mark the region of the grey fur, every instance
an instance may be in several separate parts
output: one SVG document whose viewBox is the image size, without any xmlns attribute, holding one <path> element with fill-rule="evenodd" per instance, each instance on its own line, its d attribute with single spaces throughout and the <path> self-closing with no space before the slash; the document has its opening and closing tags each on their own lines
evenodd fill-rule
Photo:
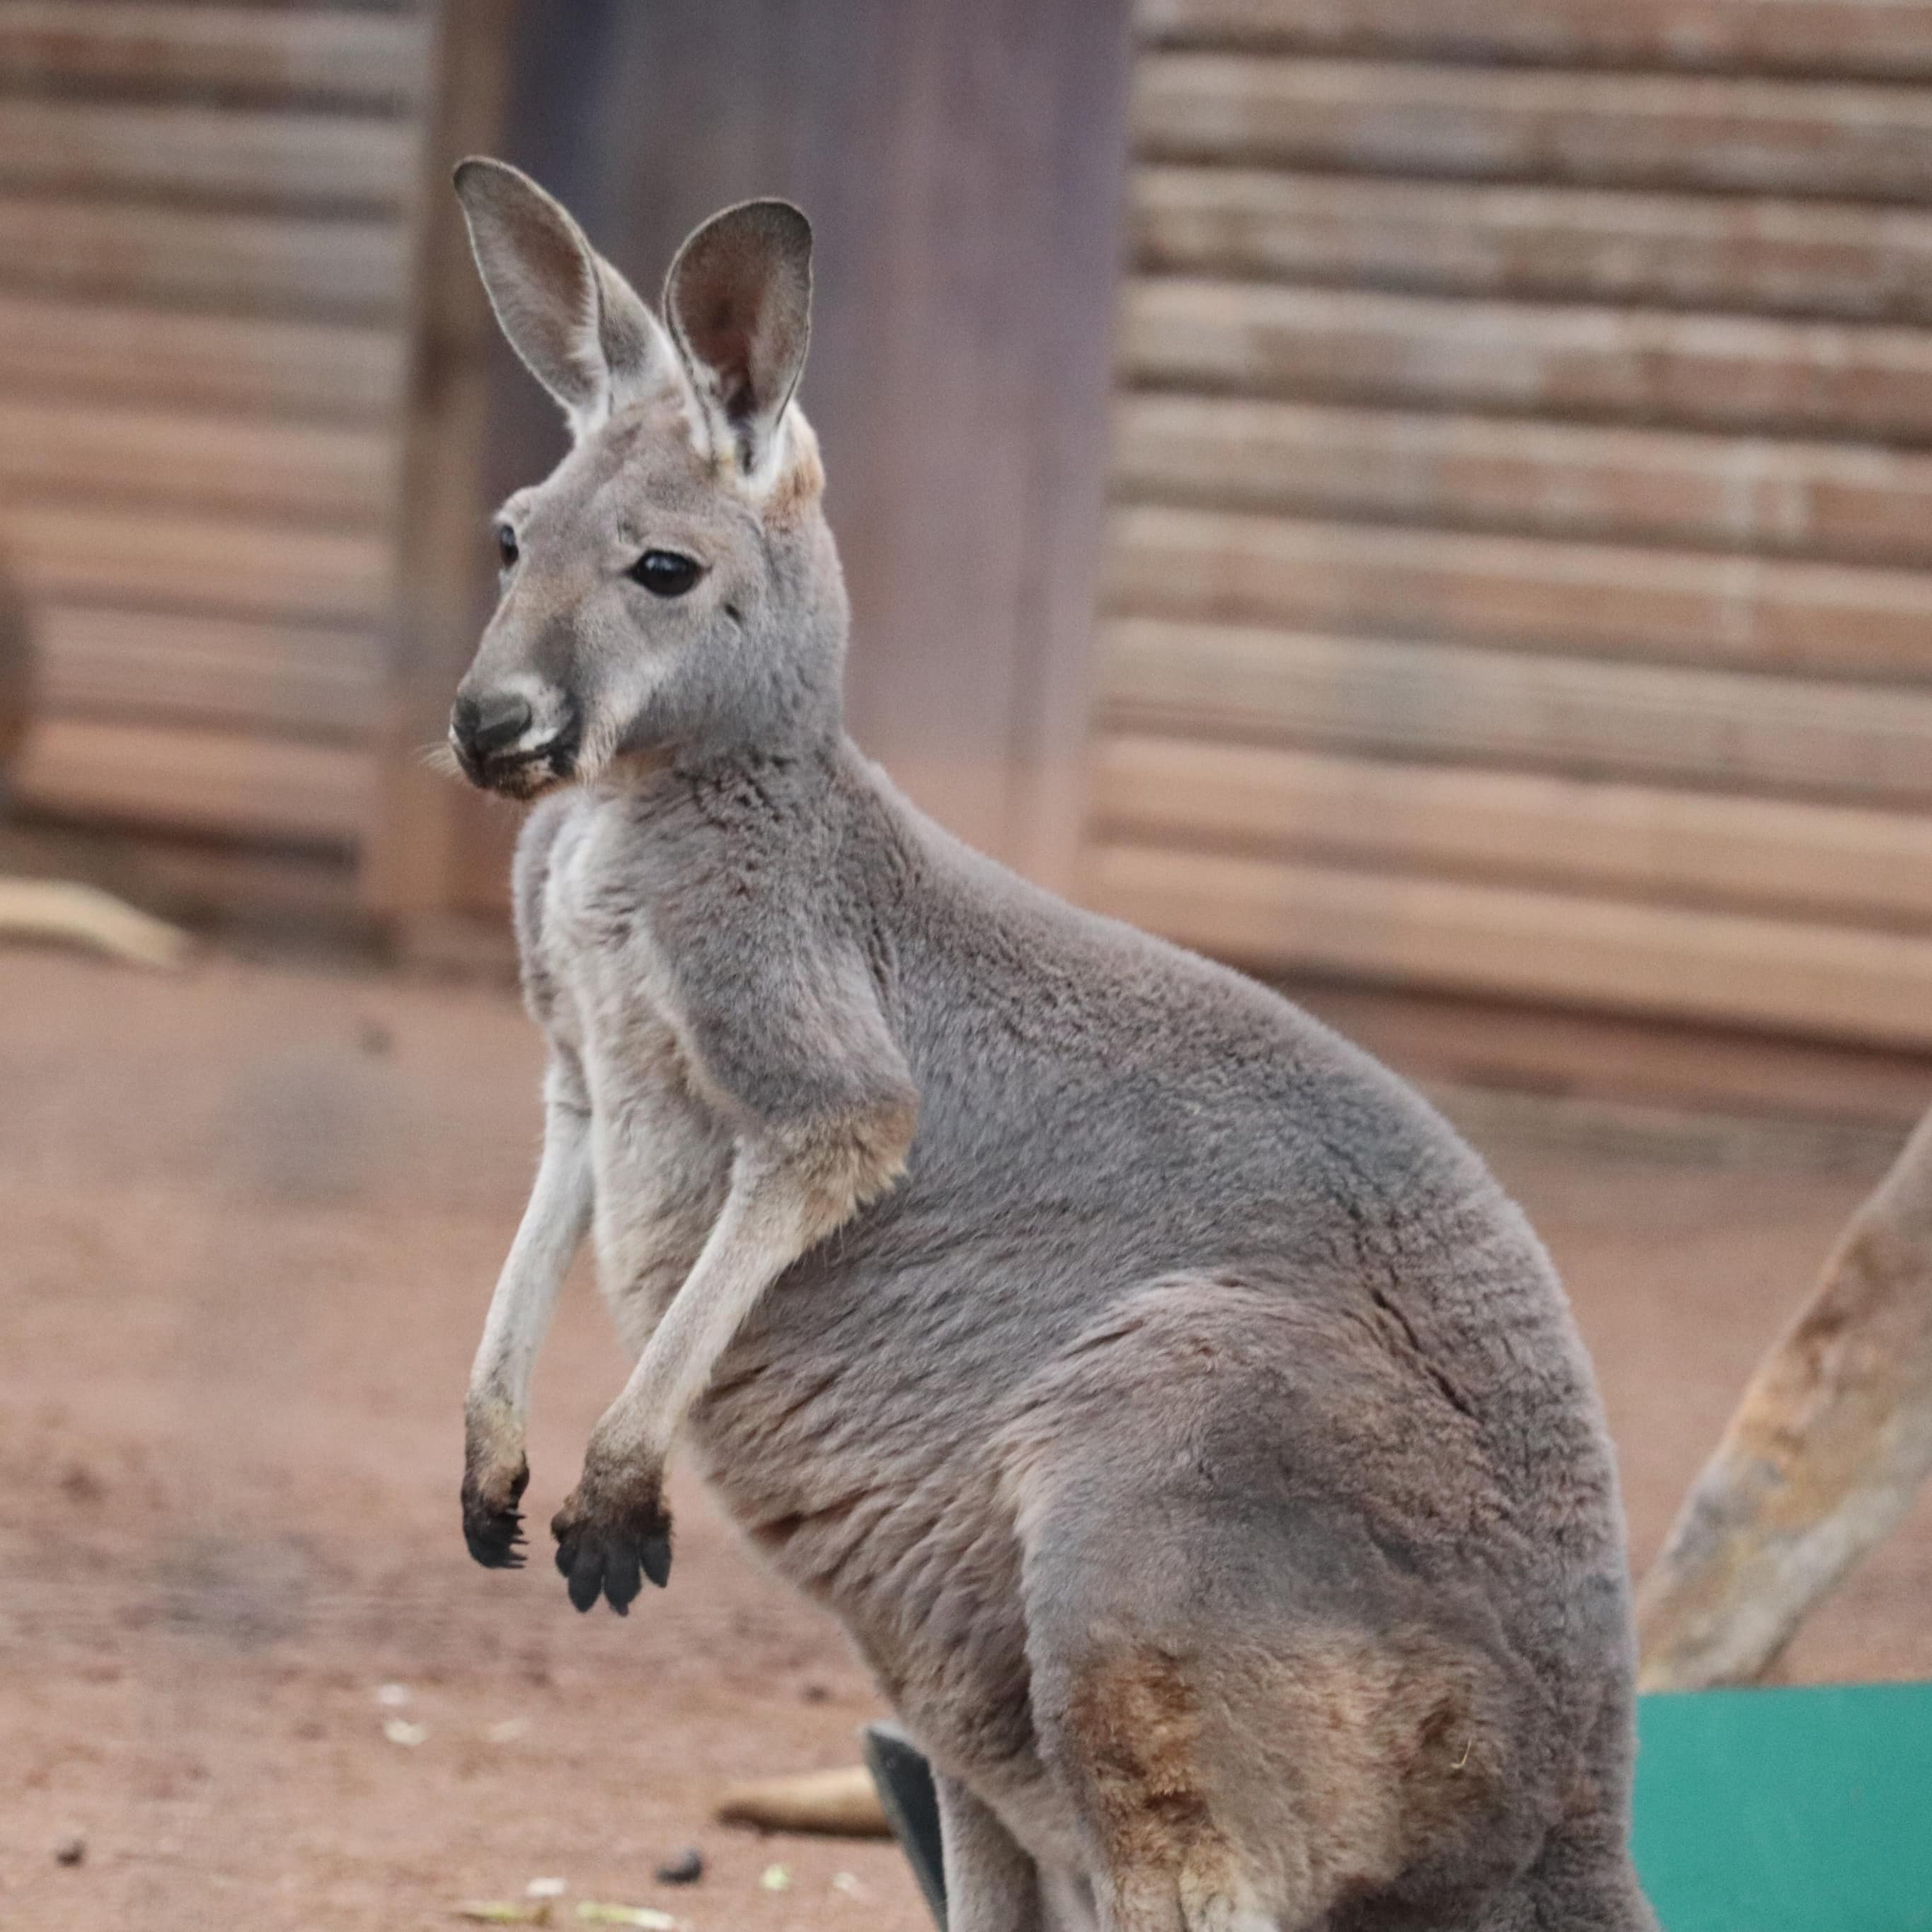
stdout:
<svg viewBox="0 0 1932 1932">
<path fill-rule="evenodd" d="M 1633 1649 L 1613 1463 L 1586 1358 L 1544 1251 L 1476 1157 L 1410 1088 L 1288 1003 L 1238 975 L 1037 891 L 924 820 L 842 735 L 838 694 L 847 613 L 808 430 L 792 404 L 754 452 L 717 432 L 718 380 L 676 331 L 681 369 L 604 409 L 553 476 L 511 506 L 522 554 L 464 689 L 532 693 L 531 733 L 472 775 L 538 804 L 518 857 L 517 914 L 530 1008 L 551 1042 L 551 1154 L 502 1282 L 471 1390 L 465 1520 L 484 1561 L 512 1560 L 528 1364 L 590 1193 L 602 1286 L 637 1365 L 555 1526 L 574 1597 L 622 1606 L 669 1562 L 660 1478 L 676 1424 L 730 1515 L 782 1573 L 838 1615 L 939 1775 L 957 1932 L 1098 1924 L 1108 1932 L 1480 1928 L 1486 1932 L 1635 1932 L 1652 1924 L 1627 1857 Z M 637 550 L 662 544 L 707 566 L 688 597 L 657 600 L 622 574 Z M 791 247 L 766 216 L 691 259 Z"/>
</svg>

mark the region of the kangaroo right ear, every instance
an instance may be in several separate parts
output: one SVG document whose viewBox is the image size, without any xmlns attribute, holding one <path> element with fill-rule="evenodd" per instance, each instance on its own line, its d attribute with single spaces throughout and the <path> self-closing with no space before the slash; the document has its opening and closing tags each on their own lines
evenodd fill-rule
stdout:
<svg viewBox="0 0 1932 1932">
<path fill-rule="evenodd" d="M 520 170 L 493 158 L 472 158 L 459 163 L 454 177 L 479 272 L 500 326 L 520 358 L 562 406 L 578 437 L 598 426 L 618 404 L 667 380 L 678 380 L 675 352 L 655 316 L 618 271 L 596 254 L 575 221 L 556 201 Z"/>
<path fill-rule="evenodd" d="M 700 406 L 711 419 L 715 448 L 734 450 L 742 473 L 754 479 L 766 472 L 779 425 L 802 374 L 810 336 L 812 230 L 802 212 L 786 201 L 768 200 L 744 202 L 712 217 L 686 239 L 668 270 L 662 306 Z"/>
</svg>

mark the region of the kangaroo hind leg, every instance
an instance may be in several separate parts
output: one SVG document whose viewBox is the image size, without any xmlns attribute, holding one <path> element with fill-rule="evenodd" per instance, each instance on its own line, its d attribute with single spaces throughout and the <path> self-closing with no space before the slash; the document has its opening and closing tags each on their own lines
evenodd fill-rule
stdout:
<svg viewBox="0 0 1932 1932">
<path fill-rule="evenodd" d="M 1041 1754 L 1074 1818 L 1106 1932 L 1282 1932 L 1469 1924 L 1532 1857 L 1541 1829 L 1522 1775 L 1522 1688 L 1447 1580 L 1428 1578 L 1361 1489 L 1347 1417 L 1366 1405 L 1346 1333 L 1297 1317 L 1292 1296 L 1191 1282 L 1151 1289 L 1039 1374 L 1004 1435 L 1005 1473 L 1020 1538 L 1033 1708 Z M 1353 1402 L 1323 1400 L 1310 1382 L 1351 1389 Z"/>
</svg>

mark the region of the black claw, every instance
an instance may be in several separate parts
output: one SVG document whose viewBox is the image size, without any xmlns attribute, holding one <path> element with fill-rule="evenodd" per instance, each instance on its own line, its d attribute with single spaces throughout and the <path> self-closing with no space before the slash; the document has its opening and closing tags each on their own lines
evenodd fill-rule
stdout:
<svg viewBox="0 0 1932 1932">
<path fill-rule="evenodd" d="M 670 1532 L 668 1528 L 645 1535 L 638 1547 L 638 1556 L 644 1574 L 656 1588 L 663 1588 L 668 1586 L 671 1567 L 672 1553 Z"/>
<path fill-rule="evenodd" d="M 524 1560 L 519 1552 L 524 1543 L 521 1512 L 518 1507 L 530 1478 L 526 1464 L 519 1468 L 511 1481 L 508 1502 L 486 1502 L 466 1476 L 461 1498 L 466 1544 L 473 1559 L 484 1567 L 491 1568 L 520 1568 Z"/>
<path fill-rule="evenodd" d="M 521 1567 L 524 1560 L 520 1551 L 524 1544 L 520 1514 L 514 1510 L 495 1510 L 466 1503 L 464 1512 L 464 1534 L 470 1555 L 482 1566 L 490 1568 L 514 1568 Z"/>
<path fill-rule="evenodd" d="M 611 1609 L 620 1616 L 628 1616 L 629 1606 L 640 1594 L 642 1586 L 637 1548 L 628 1538 L 620 1538 L 606 1553 L 603 1582 L 604 1594 Z"/>
<path fill-rule="evenodd" d="M 580 1612 L 587 1612 L 595 1606 L 602 1591 L 604 1565 L 602 1553 L 594 1543 L 586 1542 L 578 1547 L 568 1575 L 568 1594 L 574 1606 Z"/>
</svg>

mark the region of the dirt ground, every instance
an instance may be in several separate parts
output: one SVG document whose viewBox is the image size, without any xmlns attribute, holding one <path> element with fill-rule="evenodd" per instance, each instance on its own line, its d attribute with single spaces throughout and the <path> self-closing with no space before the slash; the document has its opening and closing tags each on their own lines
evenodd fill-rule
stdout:
<svg viewBox="0 0 1932 1932">
<path fill-rule="evenodd" d="M 682 1488 L 678 1574 L 627 1621 L 575 1616 L 548 1566 L 487 1575 L 466 1558 L 454 1511 L 460 1389 L 482 1312 L 534 1157 L 538 1052 L 513 999 L 496 989 L 430 986 L 346 968 L 208 958 L 183 980 L 147 979 L 65 956 L 0 953 L 0 1925 L 21 1932 L 103 1924 L 376 1930 L 452 1926 L 460 1900 L 521 1898 L 532 1878 L 565 1881 L 559 1925 L 586 1898 L 668 1907 L 701 1932 L 909 1932 L 926 1923 L 908 1874 L 887 1846 L 749 1837 L 709 1822 L 715 1792 L 734 1777 L 842 1762 L 876 1701 L 835 1629 L 754 1564 L 695 1490 Z M 1636 1560 L 1646 1560 L 1749 1370 L 1866 1184 L 1857 1176 L 1664 1166 L 1540 1149 L 1520 1132 L 1490 1152 L 1556 1250 L 1598 1358 L 1623 1456 Z M 1924 1508 L 1802 1636 L 1790 1670 L 1802 1678 L 1932 1675 L 1932 1508 Z M 622 1377 L 600 1312 L 587 1291 L 569 1297 L 539 1378 L 532 1454 L 538 1524 L 573 1480 L 588 1427 Z M 700 1885 L 674 1892 L 653 1882 L 653 1867 L 687 1844 L 710 1862 Z M 78 1834 L 84 1861 L 60 1864 L 56 1848 Z"/>
</svg>

